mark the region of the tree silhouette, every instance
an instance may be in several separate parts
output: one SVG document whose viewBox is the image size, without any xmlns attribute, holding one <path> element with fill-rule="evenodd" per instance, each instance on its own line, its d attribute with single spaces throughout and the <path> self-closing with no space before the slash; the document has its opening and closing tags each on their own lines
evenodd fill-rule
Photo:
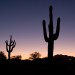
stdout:
<svg viewBox="0 0 75 75">
<path fill-rule="evenodd" d="M 35 53 L 31 53 L 29 59 L 32 59 L 33 60 L 41 57 L 41 54 L 38 52 L 33 52 Z"/>
<path fill-rule="evenodd" d="M 44 19 L 43 22 L 43 28 L 44 38 L 47 43 L 48 41 L 48 56 L 49 62 L 52 62 L 53 58 L 53 54 L 54 44 L 54 40 L 58 40 L 57 39 L 59 35 L 60 27 L 60 18 L 57 19 L 57 24 L 56 33 L 54 35 L 53 30 L 53 17 L 52 10 L 52 6 L 50 6 L 49 9 L 49 15 L 50 21 L 49 19 L 50 22 L 48 28 L 49 33 L 49 37 L 47 37 L 46 25 L 46 21 Z"/>
<path fill-rule="evenodd" d="M 6 45 L 6 50 L 8 53 L 8 58 L 10 61 L 10 55 L 13 50 L 13 49 L 16 45 L 15 39 L 13 42 L 12 38 L 12 34 L 10 37 L 10 43 L 8 45 L 8 40 L 5 41 Z"/>
<path fill-rule="evenodd" d="M 5 60 L 6 58 L 6 56 L 3 51 L 0 51 L 0 60 Z"/>
<path fill-rule="evenodd" d="M 14 60 L 21 60 L 22 56 L 20 55 L 16 55 L 18 56 L 12 56 L 11 59 Z"/>
</svg>

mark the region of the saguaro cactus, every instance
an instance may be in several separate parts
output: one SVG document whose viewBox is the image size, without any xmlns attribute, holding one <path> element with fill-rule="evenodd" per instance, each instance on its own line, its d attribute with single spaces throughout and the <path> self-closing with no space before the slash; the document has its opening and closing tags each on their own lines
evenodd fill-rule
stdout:
<svg viewBox="0 0 75 75">
<path fill-rule="evenodd" d="M 59 35 L 60 27 L 60 18 L 58 16 L 57 22 L 56 33 L 54 35 L 53 30 L 53 17 L 52 10 L 52 6 L 50 6 L 49 9 L 49 18 L 50 18 L 49 22 L 50 20 L 48 28 L 49 33 L 49 37 L 47 37 L 46 24 L 45 20 L 43 20 L 43 26 L 44 38 L 47 43 L 48 41 L 48 58 L 51 63 L 53 59 L 53 54 L 54 44 L 54 40 L 58 40 L 57 39 Z"/>
<path fill-rule="evenodd" d="M 8 58 L 10 61 L 10 55 L 13 50 L 13 49 L 16 45 L 15 39 L 13 42 L 12 38 L 12 34 L 10 37 L 10 43 L 8 45 L 8 40 L 5 41 L 6 45 L 6 50 L 8 53 Z"/>
</svg>

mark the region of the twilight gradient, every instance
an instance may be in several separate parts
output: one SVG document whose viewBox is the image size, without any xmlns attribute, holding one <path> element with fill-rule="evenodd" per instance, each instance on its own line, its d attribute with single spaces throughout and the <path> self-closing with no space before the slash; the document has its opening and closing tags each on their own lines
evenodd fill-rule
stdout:
<svg viewBox="0 0 75 75">
<path fill-rule="evenodd" d="M 64 54 L 68 55 L 75 56 L 75 45 L 74 47 L 75 43 L 75 1 L 73 0 L 0 0 L 0 51 L 4 51 L 7 56 L 5 41 L 10 39 L 10 35 L 14 36 L 13 37 L 13 40 L 16 40 L 16 44 L 17 44 L 12 53 L 11 52 L 12 56 L 15 55 L 22 55 L 23 59 L 25 59 L 29 57 L 30 53 L 34 52 L 36 51 L 41 53 L 42 57 L 46 57 L 47 55 L 47 44 L 44 40 L 43 34 L 42 21 L 44 19 L 45 19 L 47 23 L 47 27 L 48 27 L 49 19 L 49 6 L 52 5 L 53 7 L 53 11 L 54 27 L 54 32 L 56 29 L 56 25 L 57 17 L 60 17 L 61 19 L 61 25 L 60 34 L 58 40 L 55 41 L 54 50 L 54 55 L 57 54 Z"/>
</svg>

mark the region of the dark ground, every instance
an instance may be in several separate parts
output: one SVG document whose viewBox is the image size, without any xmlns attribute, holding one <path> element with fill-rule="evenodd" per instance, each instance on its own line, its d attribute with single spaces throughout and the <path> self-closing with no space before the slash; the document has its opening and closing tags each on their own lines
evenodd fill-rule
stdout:
<svg viewBox="0 0 75 75">
<path fill-rule="evenodd" d="M 1 75 L 5 75 L 3 74 L 10 75 L 75 75 L 75 58 L 72 58 L 68 57 L 70 58 L 62 57 L 57 57 L 59 58 L 54 58 L 53 65 L 48 64 L 47 59 L 37 59 L 33 61 L 25 60 L 13 60 L 7 61 L 9 60 L 0 61 L 0 71 Z"/>
</svg>

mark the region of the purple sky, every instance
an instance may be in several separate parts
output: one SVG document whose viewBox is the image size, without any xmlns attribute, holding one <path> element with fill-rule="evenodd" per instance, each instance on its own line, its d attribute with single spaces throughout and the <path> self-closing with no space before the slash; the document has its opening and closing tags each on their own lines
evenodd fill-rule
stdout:
<svg viewBox="0 0 75 75">
<path fill-rule="evenodd" d="M 53 7 L 53 12 L 54 26 L 54 30 L 55 32 L 56 28 L 57 17 L 60 17 L 61 19 L 61 25 L 59 38 L 55 41 L 54 50 L 54 55 L 57 54 L 64 54 L 68 55 L 75 56 L 75 45 L 74 47 L 75 43 L 75 1 L 73 0 L 10 0 L 12 1 L 8 0 L 0 0 L 0 51 L 4 51 L 7 56 L 5 41 L 10 39 L 10 35 L 14 36 L 13 37 L 13 40 L 16 40 L 16 46 L 13 51 L 11 55 L 13 56 L 14 55 L 22 55 L 23 59 L 26 58 L 28 58 L 31 53 L 36 51 L 41 53 L 42 57 L 46 57 L 47 55 L 47 44 L 44 40 L 43 34 L 42 21 L 44 19 L 46 20 L 47 24 L 46 28 L 47 26 L 48 28 L 49 20 L 49 6 L 52 5 Z"/>
</svg>

